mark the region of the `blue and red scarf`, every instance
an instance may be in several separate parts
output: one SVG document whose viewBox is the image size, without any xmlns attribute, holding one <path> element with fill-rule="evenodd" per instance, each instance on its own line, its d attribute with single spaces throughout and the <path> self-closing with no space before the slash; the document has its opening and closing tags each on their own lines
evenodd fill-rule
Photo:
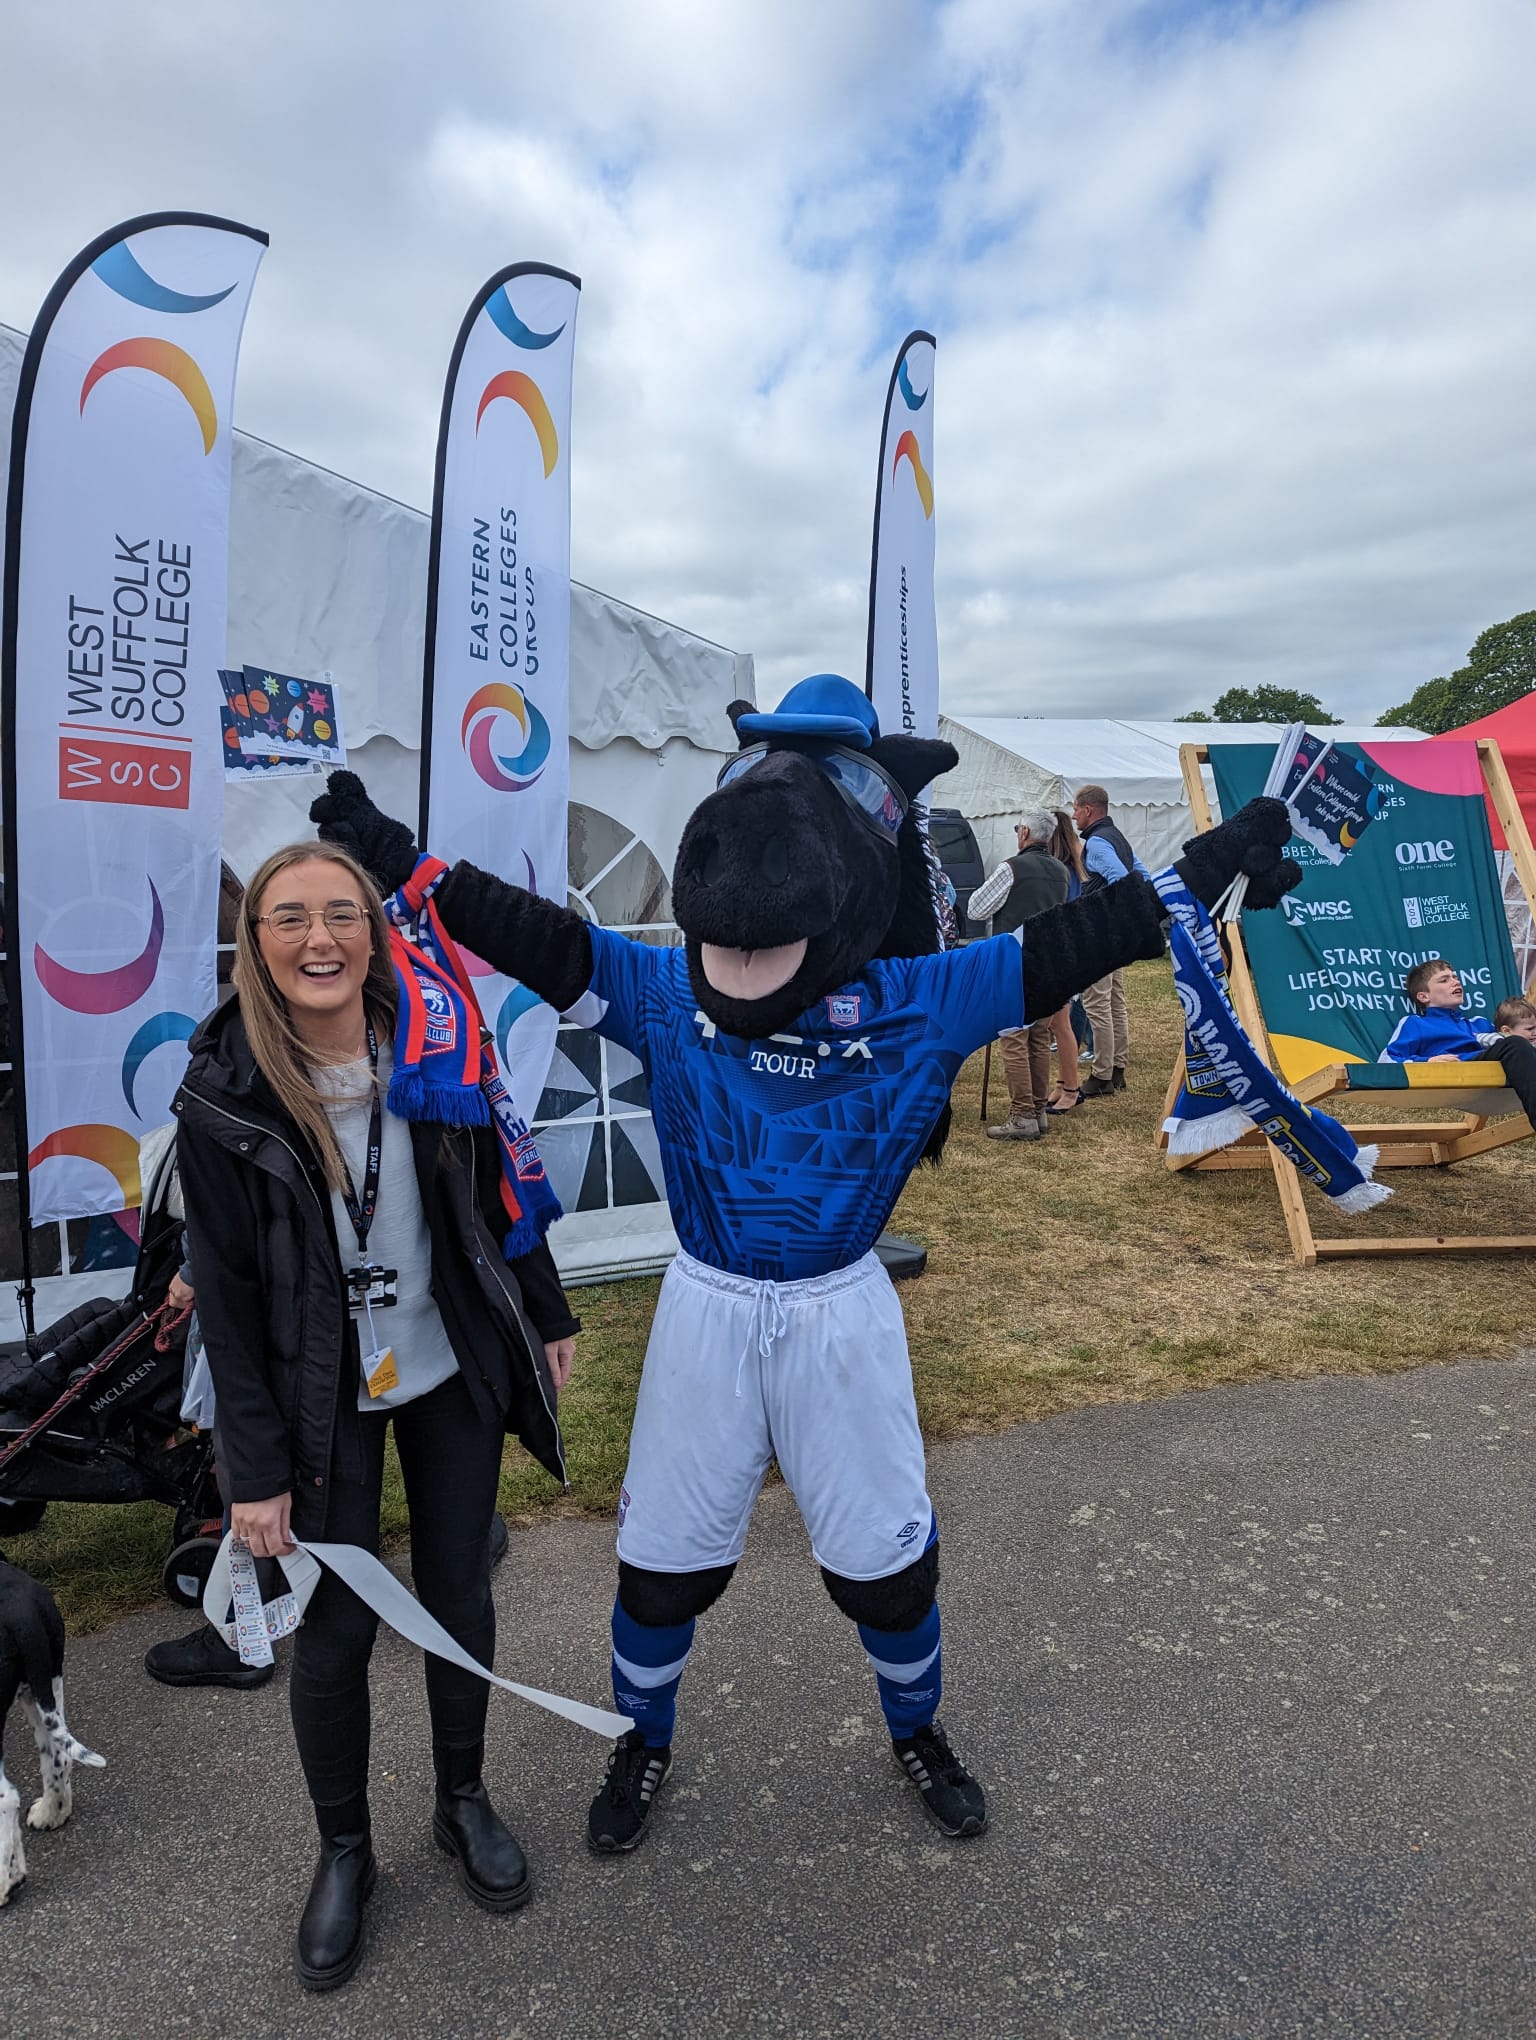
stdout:
<svg viewBox="0 0 1536 2040">
<path fill-rule="evenodd" d="M 407 882 L 383 903 L 390 926 L 390 954 L 399 989 L 398 1020 L 387 1108 L 402 1119 L 445 1125 L 491 1125 L 496 1132 L 501 1166 L 501 1199 L 509 1224 L 502 1251 L 508 1261 L 534 1250 L 562 1210 L 531 1133 L 505 1086 L 469 975 L 431 900 L 448 867 L 441 859 L 422 856 Z"/>
</svg>

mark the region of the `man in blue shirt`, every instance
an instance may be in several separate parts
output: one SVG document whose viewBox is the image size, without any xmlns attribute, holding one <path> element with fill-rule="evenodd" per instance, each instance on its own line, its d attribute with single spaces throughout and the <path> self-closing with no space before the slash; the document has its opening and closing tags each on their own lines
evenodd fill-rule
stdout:
<svg viewBox="0 0 1536 2040">
<path fill-rule="evenodd" d="M 1130 1039 L 1123 970 L 1119 968 L 1086 989 L 1080 996 L 1093 1034 L 1093 1058 L 1090 1073 L 1081 1088 L 1081 1098 L 1088 1100 L 1105 1097 L 1125 1089 Z M 1102 785 L 1091 783 L 1080 788 L 1073 801 L 1073 816 L 1082 841 L 1088 876 L 1083 890 L 1089 893 L 1120 881 L 1133 872 L 1144 879 L 1151 876 L 1109 814 L 1109 794 Z"/>
</svg>

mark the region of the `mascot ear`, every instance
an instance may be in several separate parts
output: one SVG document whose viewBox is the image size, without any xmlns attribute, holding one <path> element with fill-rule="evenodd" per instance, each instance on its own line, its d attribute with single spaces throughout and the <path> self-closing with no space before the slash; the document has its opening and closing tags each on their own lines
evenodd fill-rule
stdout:
<svg viewBox="0 0 1536 2040">
<path fill-rule="evenodd" d="M 743 700 L 735 700 L 727 706 L 726 713 L 731 723 L 733 732 L 737 730 L 737 726 L 741 717 L 746 714 L 755 712 L 753 703 Z"/>
<path fill-rule="evenodd" d="M 944 740 L 919 738 L 905 735 L 892 735 L 879 737 L 872 743 L 867 754 L 893 777 L 911 799 L 935 779 L 958 765 L 960 756 L 954 746 Z"/>
</svg>

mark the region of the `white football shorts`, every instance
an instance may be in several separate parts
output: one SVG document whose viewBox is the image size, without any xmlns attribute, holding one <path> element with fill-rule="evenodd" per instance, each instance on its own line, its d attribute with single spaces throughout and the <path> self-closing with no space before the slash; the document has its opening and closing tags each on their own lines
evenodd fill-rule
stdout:
<svg viewBox="0 0 1536 2040">
<path fill-rule="evenodd" d="M 877 1579 L 902 1570 L 923 1553 L 932 1519 L 903 1318 L 891 1280 L 873 1251 L 846 1269 L 818 1278 L 775 1283 L 724 1273 L 679 1252 L 664 1277 L 642 1375 L 619 1514 L 619 1558 L 646 1571 L 687 1572 L 734 1563 L 742 1556 L 751 1510 L 774 1459 L 797 1502 L 818 1564 L 849 1579 Z"/>
</svg>

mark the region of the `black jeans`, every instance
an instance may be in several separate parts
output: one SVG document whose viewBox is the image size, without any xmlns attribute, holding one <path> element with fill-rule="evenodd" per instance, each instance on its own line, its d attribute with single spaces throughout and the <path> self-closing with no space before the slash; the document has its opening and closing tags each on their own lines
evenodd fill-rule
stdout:
<svg viewBox="0 0 1536 2040">
<path fill-rule="evenodd" d="M 495 1647 L 495 1618 L 490 1588 L 488 1548 L 505 1433 L 482 1419 L 458 1374 L 427 1394 L 388 1413 L 340 1412 L 323 1538 L 378 1553 L 386 1426 L 392 1419 L 410 1514 L 412 1578 L 420 1602 L 479 1663 L 490 1666 Z M 379 1619 L 329 1570 L 324 1568 L 295 1641 L 289 1696 L 296 1740 L 311 1799 L 319 1807 L 334 1806 L 366 1794 L 370 1735 L 368 1668 Z M 425 1673 L 434 1749 L 466 1749 L 483 1741 L 489 1687 L 484 1681 L 432 1655 L 425 1655 Z"/>
<path fill-rule="evenodd" d="M 1532 1126 L 1536 1129 L 1536 1043 L 1519 1036 L 1505 1036 L 1496 1045 L 1479 1051 L 1485 1058 L 1499 1061 L 1503 1066 L 1505 1081 L 1514 1091 Z"/>
</svg>

